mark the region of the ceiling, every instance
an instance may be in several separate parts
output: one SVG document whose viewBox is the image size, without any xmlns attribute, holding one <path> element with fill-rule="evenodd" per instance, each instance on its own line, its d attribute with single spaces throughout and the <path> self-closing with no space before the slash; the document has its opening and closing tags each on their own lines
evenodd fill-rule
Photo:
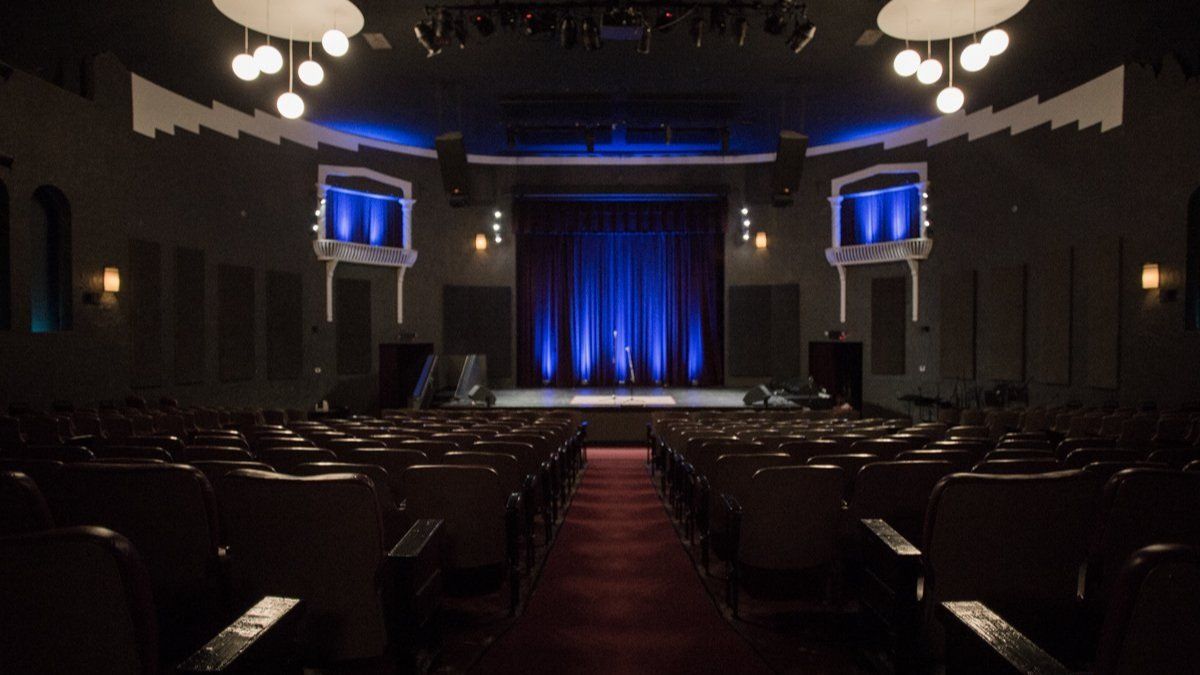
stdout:
<svg viewBox="0 0 1200 675">
<path fill-rule="evenodd" d="M 424 4 L 413 0 L 355 0 L 365 16 L 365 31 L 383 33 L 394 47 L 388 51 L 371 50 L 360 35 L 352 38 L 350 54 L 337 60 L 318 52 L 327 80 L 315 90 L 303 91 L 309 120 L 356 133 L 429 148 L 440 131 L 463 131 L 469 152 L 496 154 L 584 153 L 582 134 L 527 133 L 510 146 L 508 127 L 592 125 L 603 130 L 595 139 L 600 153 L 671 152 L 720 152 L 707 128 L 729 128 L 729 153 L 773 151 L 779 129 L 803 130 L 817 144 L 845 140 L 935 117 L 936 89 L 894 75 L 890 63 L 903 44 L 885 36 L 872 47 L 855 47 L 855 40 L 874 25 L 881 3 L 874 0 L 810 0 L 808 14 L 818 27 L 815 40 L 798 56 L 784 48 L 784 36 L 767 35 L 756 17 L 744 48 L 711 34 L 700 49 L 691 45 L 686 25 L 654 36 L 650 55 L 637 54 L 634 43 L 609 42 L 597 52 L 561 49 L 552 36 L 525 38 L 500 30 L 485 40 L 472 32 L 467 49 L 450 48 L 430 59 L 413 37 L 412 25 L 425 17 Z M 274 99 L 287 86 L 283 73 L 246 83 L 233 76 L 229 61 L 242 49 L 242 32 L 207 0 L 149 3 L 142 0 L 75 1 L 15 0 L 0 10 L 0 60 L 48 78 L 83 56 L 109 51 L 136 73 L 200 102 L 216 100 L 243 110 L 274 110 Z M 1199 53 L 1200 4 L 1194 0 L 1087 0 L 1031 0 L 1027 8 L 1005 25 L 1012 37 L 1011 48 L 980 73 L 956 73 L 956 83 L 967 92 L 966 111 L 988 106 L 1003 107 L 1035 95 L 1052 96 L 1133 59 L 1152 60 L 1174 50 L 1185 64 Z M 642 130 L 663 124 L 681 129 L 671 146 L 663 146 Z"/>
</svg>

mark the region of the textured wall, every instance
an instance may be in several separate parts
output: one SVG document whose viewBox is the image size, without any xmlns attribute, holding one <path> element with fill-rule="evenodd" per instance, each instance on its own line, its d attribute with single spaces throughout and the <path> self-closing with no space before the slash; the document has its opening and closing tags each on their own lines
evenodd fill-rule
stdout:
<svg viewBox="0 0 1200 675">
<path fill-rule="evenodd" d="M 13 327 L 0 333 L 0 400 L 46 404 L 58 398 L 86 402 L 123 396 L 135 385 L 148 398 L 170 393 L 187 402 L 305 406 L 324 398 L 368 409 L 376 399 L 377 344 L 410 336 L 442 346 L 444 286 L 514 286 L 514 249 L 510 242 L 475 252 L 473 235 L 489 226 L 494 207 L 508 212 L 512 193 L 523 185 L 584 191 L 683 186 L 726 190 L 731 208 L 726 263 L 726 286 L 798 284 L 800 363 L 808 363 L 808 345 L 833 328 L 845 329 L 872 363 L 872 279 L 908 275 L 903 265 L 850 269 L 847 324 L 837 322 L 837 276 L 822 257 L 829 238 L 829 180 L 881 162 L 928 161 L 934 255 L 922 266 L 921 321 L 906 321 L 904 375 L 864 375 L 865 400 L 899 409 L 896 396 L 916 390 L 949 394 L 954 384 L 939 371 L 946 340 L 962 344 L 961 326 L 941 316 L 947 295 L 963 292 L 942 283 L 973 272 L 1025 267 L 1028 280 L 1021 317 L 1009 317 L 1010 300 L 981 299 L 979 324 L 1006 330 L 998 352 L 1005 367 L 991 374 L 1028 373 L 1036 401 L 1159 399 L 1171 404 L 1200 398 L 1200 334 L 1183 331 L 1183 302 L 1161 303 L 1137 284 L 1142 262 L 1157 262 L 1177 279 L 1183 267 L 1187 198 L 1200 182 L 1200 145 L 1179 140 L 1200 137 L 1200 88 L 1168 70 L 1158 77 L 1135 66 L 1127 71 L 1124 124 L 1112 130 L 1045 127 L 892 149 L 866 148 L 808 158 L 795 207 L 770 208 L 766 166 L 541 167 L 472 166 L 473 206 L 449 209 L 435 162 L 374 149 L 347 150 L 180 131 L 151 140 L 131 131 L 129 75 L 118 63 L 99 59 L 94 99 L 84 99 L 19 72 L 0 86 L 0 152 L 16 159 L 0 176 L 11 197 Z M 324 276 L 310 249 L 317 164 L 361 165 L 414 182 L 414 244 L 421 256 L 406 278 L 405 324 L 396 325 L 392 271 L 342 265 L 337 277 L 370 282 L 370 372 L 338 373 L 337 326 L 324 321 Z M 55 184 L 71 199 L 74 225 L 74 330 L 57 334 L 29 334 L 28 231 L 35 188 Z M 148 258 L 131 240 L 159 245 L 159 322 L 135 313 L 155 305 L 130 287 L 96 306 L 82 303 L 83 292 L 98 290 L 103 266 L 121 266 L 127 285 L 145 272 Z M 226 335 L 221 310 L 247 300 L 219 292 L 223 265 L 251 269 L 236 289 L 255 300 L 248 325 Z M 740 243 L 735 230 L 743 203 L 771 241 L 766 251 Z M 256 355 L 250 365 L 237 361 L 240 378 L 222 379 L 221 346 L 235 343 Z M 302 321 L 291 324 L 266 312 L 267 297 L 277 293 L 301 308 Z M 275 344 L 301 347 L 300 366 L 266 357 Z M 132 340 L 134 325 L 160 331 L 159 339 Z M 1075 265 L 1064 275 L 1062 262 L 1073 248 Z M 983 366 L 992 357 L 972 351 Z"/>
</svg>

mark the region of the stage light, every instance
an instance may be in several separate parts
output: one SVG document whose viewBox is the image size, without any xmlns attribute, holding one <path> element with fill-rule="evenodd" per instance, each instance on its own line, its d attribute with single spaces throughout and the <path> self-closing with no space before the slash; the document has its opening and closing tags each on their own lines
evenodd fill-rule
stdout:
<svg viewBox="0 0 1200 675">
<path fill-rule="evenodd" d="M 426 22 L 414 24 L 414 32 L 419 42 L 427 51 L 427 57 L 431 57 L 439 53 L 441 49 L 433 30 L 432 26 Z"/>
<path fill-rule="evenodd" d="M 277 107 L 281 115 L 288 119 L 296 119 L 303 115 L 304 109 L 303 99 L 293 92 L 289 91 L 282 94 L 277 100 Z"/>
<path fill-rule="evenodd" d="M 483 251 L 487 249 L 488 243 L 487 236 L 481 233 L 476 235 L 475 239 L 474 246 L 477 251 Z"/>
<path fill-rule="evenodd" d="M 943 66 L 937 59 L 930 57 L 920 64 L 916 73 L 918 81 L 924 84 L 931 84 L 939 80 L 943 73 Z"/>
<path fill-rule="evenodd" d="M 308 86 L 316 86 L 322 83 L 324 76 L 324 72 L 322 66 L 314 60 L 306 60 L 298 66 L 297 74 L 302 83 Z"/>
<path fill-rule="evenodd" d="M 963 50 L 960 57 L 959 64 L 963 69 L 969 72 L 976 72 L 983 69 L 989 62 L 990 57 L 985 47 L 978 43 L 972 43 Z"/>
<path fill-rule="evenodd" d="M 585 17 L 580 24 L 580 36 L 583 47 L 589 51 L 594 51 L 602 48 L 602 43 L 599 28 L 595 21 L 592 17 Z"/>
<path fill-rule="evenodd" d="M 348 51 L 349 43 L 346 34 L 340 30 L 335 28 L 327 31 L 323 35 L 321 41 L 322 46 L 325 52 L 331 56 L 338 57 L 345 55 Z"/>
<path fill-rule="evenodd" d="M 799 53 L 810 43 L 815 36 L 816 28 L 815 24 L 806 18 L 802 20 L 797 20 L 795 28 L 787 43 L 788 48 L 794 53 Z"/>
<path fill-rule="evenodd" d="M 472 16 L 472 22 L 480 36 L 485 38 L 493 34 L 495 30 L 495 24 L 491 17 L 484 13 L 478 13 Z"/>
<path fill-rule="evenodd" d="M 936 100 L 937 108 L 943 113 L 949 114 L 956 112 L 962 108 L 965 98 L 963 91 L 957 87 L 953 86 L 948 86 L 939 93 Z"/>
<path fill-rule="evenodd" d="M 559 28 L 559 38 L 560 46 L 565 49 L 571 49 L 577 44 L 578 38 L 578 27 L 575 19 L 572 15 L 568 14 L 562 18 Z"/>
<path fill-rule="evenodd" d="M 893 67 L 896 73 L 903 77 L 908 77 L 913 75 L 917 72 L 922 60 L 920 54 L 916 50 L 909 48 L 898 53 L 893 62 Z"/>
<path fill-rule="evenodd" d="M 1009 37 L 1006 31 L 1000 28 L 994 28 L 985 33 L 981 40 L 981 44 L 990 56 L 996 56 L 1004 52 L 1007 48 L 1009 44 Z"/>
<path fill-rule="evenodd" d="M 254 52 L 253 58 L 260 71 L 267 74 L 274 74 L 280 71 L 283 65 L 283 60 L 281 52 L 273 46 L 268 43 L 258 47 Z"/>
<path fill-rule="evenodd" d="M 745 45 L 748 33 L 748 23 L 745 16 L 738 15 L 733 19 L 732 26 L 732 33 L 734 42 L 739 48 Z"/>
<path fill-rule="evenodd" d="M 766 231 L 758 231 L 755 236 L 755 247 L 758 249 L 766 249 L 768 245 L 767 236 Z"/>
<path fill-rule="evenodd" d="M 703 38 L 707 28 L 707 22 L 701 18 L 695 20 L 691 26 L 690 33 L 694 45 L 698 48 L 702 46 Z"/>
<path fill-rule="evenodd" d="M 236 56 L 232 62 L 232 67 L 234 72 L 237 77 L 245 81 L 251 81 L 255 79 L 259 76 L 260 70 L 252 55 L 247 53 L 243 53 Z"/>
</svg>

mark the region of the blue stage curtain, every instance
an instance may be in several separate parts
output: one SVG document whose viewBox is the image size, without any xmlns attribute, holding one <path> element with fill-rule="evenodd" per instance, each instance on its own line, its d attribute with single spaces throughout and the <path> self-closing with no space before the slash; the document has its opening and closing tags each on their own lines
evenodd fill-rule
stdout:
<svg viewBox="0 0 1200 675">
<path fill-rule="evenodd" d="M 336 188 L 327 188 L 325 193 L 326 237 L 340 241 L 379 246 L 403 248 L 403 215 L 401 206 L 396 198 Z"/>
<path fill-rule="evenodd" d="M 581 201 L 522 198 L 514 203 L 514 230 L 517 239 L 518 295 L 518 385 L 523 386 L 604 386 L 629 379 L 625 350 L 628 346 L 638 384 L 653 386 L 717 385 L 723 383 L 723 328 L 725 200 L 720 198 L 607 197 Z"/>
<path fill-rule="evenodd" d="M 919 237 L 920 209 L 920 190 L 915 184 L 847 195 L 842 200 L 841 241 L 843 246 L 887 242 Z"/>
</svg>

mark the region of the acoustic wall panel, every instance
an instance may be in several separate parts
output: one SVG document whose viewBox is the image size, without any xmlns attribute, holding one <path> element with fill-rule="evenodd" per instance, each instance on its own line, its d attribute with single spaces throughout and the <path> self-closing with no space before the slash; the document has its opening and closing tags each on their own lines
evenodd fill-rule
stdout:
<svg viewBox="0 0 1200 675">
<path fill-rule="evenodd" d="M 135 388 L 161 386 L 163 380 L 162 261 L 161 245 L 157 242 L 129 239 L 129 264 L 122 295 L 129 320 L 130 340 L 130 385 Z"/>
<path fill-rule="evenodd" d="M 220 381 L 238 381 L 254 379 L 256 363 L 256 335 L 255 320 L 256 312 L 255 273 L 254 268 L 221 264 L 218 268 L 218 363 Z"/>
<path fill-rule="evenodd" d="M 373 354 L 372 339 L 371 286 L 370 281 L 357 279 L 341 278 L 335 280 L 335 298 L 336 344 L 338 371 L 339 375 L 367 374 L 371 372 Z"/>
<path fill-rule="evenodd" d="M 490 384 L 513 378 L 513 361 L 512 288 L 505 286 L 458 286 L 448 285 L 443 287 L 443 353 L 449 355 L 485 354 L 487 358 L 487 368 Z"/>
<path fill-rule="evenodd" d="M 1083 252 L 1085 257 L 1081 264 L 1079 278 L 1082 301 L 1080 311 L 1082 315 L 1084 364 L 1084 384 L 1102 389 L 1117 389 L 1119 385 L 1120 284 L 1122 257 L 1122 241 L 1116 237 L 1102 237 L 1091 242 Z"/>
<path fill-rule="evenodd" d="M 940 373 L 942 378 L 974 380 L 976 371 L 975 357 L 976 283 L 976 273 L 972 270 L 942 274 L 940 292 Z"/>
<path fill-rule="evenodd" d="M 763 338 L 771 335 L 771 287 L 766 285 L 729 286 L 727 343 L 729 375 L 737 377 L 760 377 L 765 378 L 770 376 L 770 340 Z"/>
<path fill-rule="evenodd" d="M 277 271 L 268 271 L 266 278 L 266 316 L 267 378 L 273 380 L 299 378 L 303 367 L 303 287 L 301 275 Z"/>
<path fill-rule="evenodd" d="M 895 277 L 873 278 L 871 288 L 871 370 L 873 375 L 903 375 L 906 371 L 907 287 L 907 277 Z"/>
<path fill-rule="evenodd" d="M 977 294 L 977 371 L 979 380 L 1023 381 L 1025 377 L 1025 338 L 1026 316 L 1025 308 L 1026 272 L 1024 265 L 996 267 L 985 270 L 979 275 Z"/>
<path fill-rule="evenodd" d="M 729 287 L 729 295 L 727 332 L 728 366 L 730 376 L 786 379 L 800 376 L 801 358 L 799 311 L 799 284 L 781 284 L 777 285 L 746 285 Z"/>
<path fill-rule="evenodd" d="M 1029 378 L 1040 383 L 1062 385 L 1070 385 L 1071 357 L 1073 271 L 1073 250 L 1069 247 L 1045 252 L 1031 267 L 1028 279 L 1030 312 L 1029 317 Z"/>
<path fill-rule="evenodd" d="M 174 321 L 174 383 L 179 384 L 190 384 L 203 382 L 206 375 L 207 352 L 206 329 L 206 280 L 205 255 L 203 250 L 179 247 L 175 252 L 174 284 L 173 291 L 175 312 Z"/>
</svg>

